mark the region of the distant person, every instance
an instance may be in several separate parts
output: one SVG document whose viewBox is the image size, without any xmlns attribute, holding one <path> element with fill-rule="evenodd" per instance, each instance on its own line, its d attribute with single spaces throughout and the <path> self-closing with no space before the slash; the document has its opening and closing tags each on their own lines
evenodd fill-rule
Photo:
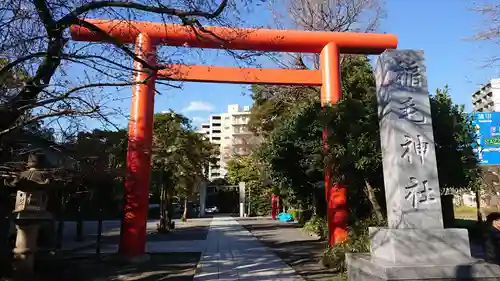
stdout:
<svg viewBox="0 0 500 281">
<path fill-rule="evenodd" d="M 496 264 L 500 264 L 500 212 L 495 212 L 487 215 L 486 225 L 485 250 L 486 260 Z"/>
</svg>

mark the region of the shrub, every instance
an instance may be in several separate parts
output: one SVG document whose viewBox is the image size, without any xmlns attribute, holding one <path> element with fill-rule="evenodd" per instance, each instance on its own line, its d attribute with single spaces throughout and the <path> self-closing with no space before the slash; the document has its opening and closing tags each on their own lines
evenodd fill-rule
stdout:
<svg viewBox="0 0 500 281">
<path fill-rule="evenodd" d="M 286 212 L 291 215 L 292 215 L 293 219 L 297 221 L 298 219 L 298 215 L 299 211 L 295 209 L 290 209 Z"/>
<path fill-rule="evenodd" d="M 296 221 L 301 225 L 303 225 L 312 218 L 312 210 L 305 209 L 307 210 L 299 209 L 290 209 L 286 212 L 292 215 L 295 221 Z"/>
<path fill-rule="evenodd" d="M 349 236 L 346 242 L 327 249 L 324 254 L 322 262 L 325 267 L 331 268 L 341 273 L 346 271 L 345 257 L 347 253 L 361 253 L 370 251 L 370 245 L 368 229 L 369 226 L 386 226 L 386 221 L 379 222 L 376 218 L 372 217 L 367 219 L 361 220 L 349 227 Z"/>
<path fill-rule="evenodd" d="M 304 209 L 306 210 L 300 210 L 297 215 L 299 217 L 296 219 L 300 225 L 305 225 L 313 216 L 313 210 L 309 209 Z"/>
<path fill-rule="evenodd" d="M 252 182 L 254 181 L 248 183 L 250 188 L 249 189 L 248 203 L 250 204 L 250 216 L 263 216 L 271 214 L 271 188 L 269 187 L 262 186 L 260 182 Z"/>
<path fill-rule="evenodd" d="M 305 223 L 302 229 L 306 232 L 315 234 L 319 236 L 322 239 L 326 238 L 328 229 L 327 226 L 327 222 L 325 218 L 318 216 L 313 216 L 312 218 Z"/>
</svg>

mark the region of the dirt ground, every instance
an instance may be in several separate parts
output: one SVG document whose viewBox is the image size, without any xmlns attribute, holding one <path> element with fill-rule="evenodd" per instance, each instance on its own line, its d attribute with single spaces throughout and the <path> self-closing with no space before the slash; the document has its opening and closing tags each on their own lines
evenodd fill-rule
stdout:
<svg viewBox="0 0 500 281">
<path fill-rule="evenodd" d="M 201 253 L 159 253 L 151 254 L 147 262 L 131 264 L 122 262 L 116 254 L 103 254 L 99 257 L 94 254 L 82 254 L 75 251 L 61 251 L 54 255 L 49 251 L 41 251 L 37 254 L 36 269 L 36 275 L 30 281 L 56 280 L 69 281 L 102 281 L 106 280 L 135 281 L 154 281 L 159 280 L 174 281 L 185 281 L 193 279 Z M 205 240 L 208 234 L 211 218 L 193 219 L 184 222 L 180 222 L 176 225 L 176 229 L 167 234 L 160 234 L 155 231 L 149 231 L 147 241 L 168 241 Z M 107 232 L 102 238 L 101 245 L 119 243 L 119 230 Z M 84 238 L 91 242 L 95 241 L 95 233 L 90 233 Z M 81 249 L 90 248 L 95 248 L 96 244 L 92 243 Z"/>
<path fill-rule="evenodd" d="M 37 270 L 39 280 L 84 281 L 102 281 L 106 280 L 135 281 L 189 281 L 193 280 L 197 264 L 200 257 L 200 253 L 163 253 L 159 254 L 150 254 L 150 261 L 133 264 L 120 262 L 115 255 L 102 255 L 99 260 L 94 256 L 81 257 L 77 258 L 69 258 L 62 260 L 49 260 L 39 263 Z"/>
<path fill-rule="evenodd" d="M 248 230 L 264 244 L 277 254 L 280 258 L 288 264 L 298 273 L 307 280 L 319 280 L 323 281 L 332 280 L 337 274 L 332 270 L 324 268 L 320 263 L 322 255 L 327 245 L 325 241 L 320 241 L 318 238 L 312 237 L 300 230 L 300 226 L 295 223 L 286 223 L 264 218 L 237 218 L 238 222 Z M 471 252 L 473 257 L 481 259 L 484 258 L 484 252 L 482 248 L 481 237 L 475 237 L 474 230 L 468 229 L 471 236 Z M 467 225 L 459 225 L 460 228 L 468 228 Z M 463 224 L 462 220 L 456 220 Z M 467 222 L 475 222 L 464 220 Z"/>
<path fill-rule="evenodd" d="M 335 274 L 332 270 L 323 267 L 320 262 L 323 253 L 327 245 L 325 241 L 321 241 L 317 238 L 304 233 L 296 223 L 286 223 L 264 218 L 237 218 L 238 222 L 294 269 L 299 274 L 307 280 L 330 281 Z"/>
</svg>

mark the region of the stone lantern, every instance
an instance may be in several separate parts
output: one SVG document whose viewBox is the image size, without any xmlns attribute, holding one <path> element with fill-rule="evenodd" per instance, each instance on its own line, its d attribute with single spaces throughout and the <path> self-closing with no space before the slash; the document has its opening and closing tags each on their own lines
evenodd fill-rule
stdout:
<svg viewBox="0 0 500 281">
<path fill-rule="evenodd" d="M 44 221 L 52 219 L 52 215 L 46 210 L 48 200 L 48 196 L 46 190 L 49 186 L 49 179 L 46 172 L 39 168 L 39 164 L 43 156 L 39 154 L 31 154 L 28 159 L 27 170 L 20 173 L 19 177 L 12 182 L 7 184 L 18 189 L 16 197 L 15 206 L 13 213 L 14 221 L 16 225 L 17 233 L 14 251 L 14 268 L 17 273 L 23 275 L 29 275 L 33 272 L 34 266 L 34 259 L 37 248 L 37 241 L 40 224 Z"/>
<path fill-rule="evenodd" d="M 15 208 L 13 212 L 17 231 L 17 234 L 14 251 L 15 271 L 29 273 L 33 271 L 34 261 L 34 255 L 37 249 L 38 230 L 42 221 L 52 219 L 51 214 L 46 211 L 48 197 L 45 191 L 23 191 L 19 190 L 17 191 Z"/>
</svg>

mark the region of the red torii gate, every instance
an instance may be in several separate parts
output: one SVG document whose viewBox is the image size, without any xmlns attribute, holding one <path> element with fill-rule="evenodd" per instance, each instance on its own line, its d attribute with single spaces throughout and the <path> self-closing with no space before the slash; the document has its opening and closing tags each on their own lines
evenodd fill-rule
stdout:
<svg viewBox="0 0 500 281">
<path fill-rule="evenodd" d="M 320 32 L 285 30 L 228 28 L 220 27 L 205 27 L 203 31 L 196 32 L 192 27 L 172 24 L 116 20 L 86 20 L 122 43 L 135 44 L 135 55 L 152 66 L 156 64 L 156 46 L 161 45 L 222 49 L 287 52 L 320 53 L 321 70 L 302 70 L 237 68 L 210 66 L 173 65 L 154 73 L 136 60 L 134 64 L 134 81 L 141 82 L 152 76 L 147 82 L 134 84 L 128 134 L 127 175 L 125 186 L 125 202 L 119 250 L 122 255 L 133 257 L 144 254 L 146 242 L 146 227 L 150 178 L 151 154 L 155 79 L 173 79 L 186 81 L 253 84 L 268 84 L 321 86 L 321 101 L 323 106 L 337 103 L 341 96 L 341 85 L 339 63 L 339 53 L 360 54 L 381 54 L 385 49 L 397 48 L 397 36 L 390 34 Z M 346 187 L 331 183 L 329 170 L 325 166 L 325 188 L 328 202 L 329 240 L 330 245 L 343 242 L 347 237 L 347 221 L 348 215 Z M 109 39 L 86 28 L 76 25 L 71 27 L 72 38 L 78 41 L 105 42 Z M 326 129 L 322 134 L 325 142 L 327 134 Z"/>
</svg>

